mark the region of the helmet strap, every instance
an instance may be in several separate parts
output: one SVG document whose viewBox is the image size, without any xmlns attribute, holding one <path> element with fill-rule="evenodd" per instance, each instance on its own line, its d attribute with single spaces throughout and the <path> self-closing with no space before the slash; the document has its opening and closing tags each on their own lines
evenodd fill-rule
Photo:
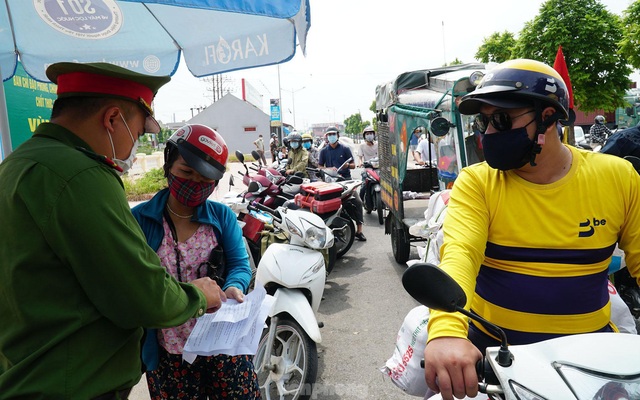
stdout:
<svg viewBox="0 0 640 400">
<path fill-rule="evenodd" d="M 542 120 L 542 107 L 539 101 L 535 101 L 536 123 L 536 131 L 533 140 L 533 145 L 530 152 L 529 159 L 530 166 L 536 166 L 535 159 L 538 154 L 542 151 L 542 147 L 545 143 L 545 134 L 550 125 L 555 125 L 558 120 L 564 116 L 557 111 L 553 114 L 544 120 Z"/>
</svg>

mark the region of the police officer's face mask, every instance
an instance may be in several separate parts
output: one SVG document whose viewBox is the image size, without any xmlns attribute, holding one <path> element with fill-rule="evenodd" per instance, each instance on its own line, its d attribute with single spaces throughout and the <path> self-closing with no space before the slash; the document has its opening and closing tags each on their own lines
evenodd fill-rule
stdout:
<svg viewBox="0 0 640 400">
<path fill-rule="evenodd" d="M 122 114 L 119 114 L 128 132 L 133 143 L 133 145 L 129 155 L 126 160 L 121 160 L 117 158 L 113 141 L 111 135 L 109 131 L 107 131 L 109 139 L 111 144 L 113 156 L 113 160 L 122 170 L 122 172 L 118 171 L 118 175 L 122 175 L 129 171 L 132 167 L 136 157 L 136 154 L 139 143 L 138 141 L 134 139 L 131 131 Z"/>
</svg>

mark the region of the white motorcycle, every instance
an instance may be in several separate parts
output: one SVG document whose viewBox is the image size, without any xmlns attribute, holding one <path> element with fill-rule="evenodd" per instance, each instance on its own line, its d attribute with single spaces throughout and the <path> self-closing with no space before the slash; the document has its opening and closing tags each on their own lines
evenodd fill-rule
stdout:
<svg viewBox="0 0 640 400">
<path fill-rule="evenodd" d="M 457 283 L 447 274 L 432 264 L 418 263 L 408 268 L 402 276 L 403 286 L 412 297 L 427 307 L 448 312 L 459 312 L 481 323 L 488 329 L 497 333 L 501 338 L 501 346 L 487 348 L 485 357 L 477 365 L 479 381 L 479 399 L 534 400 L 568 399 L 587 400 L 623 400 L 640 399 L 640 336 L 621 333 L 594 333 L 566 336 L 533 344 L 508 346 L 506 334 L 497 326 L 464 309 L 466 295 Z"/>
<path fill-rule="evenodd" d="M 256 283 L 264 286 L 268 294 L 274 296 L 275 300 L 267 321 L 268 327 L 263 332 L 254 362 L 263 399 L 308 399 L 311 395 L 316 378 L 318 365 L 317 344 L 321 342 L 320 326 L 316 316 L 325 287 L 325 260 L 320 250 L 330 248 L 333 244 L 334 238 L 332 232 L 320 217 L 307 211 L 291 209 L 281 205 L 274 211 L 260 204 L 250 204 L 249 209 L 256 208 L 272 215 L 274 226 L 284 232 L 288 238 L 288 243 L 273 243 L 269 245 L 259 261 L 256 274 Z"/>
</svg>

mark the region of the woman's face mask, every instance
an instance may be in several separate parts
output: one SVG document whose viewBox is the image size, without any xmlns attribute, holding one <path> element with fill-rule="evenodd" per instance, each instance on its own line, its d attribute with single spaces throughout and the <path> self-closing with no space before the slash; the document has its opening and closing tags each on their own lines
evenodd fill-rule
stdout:
<svg viewBox="0 0 640 400">
<path fill-rule="evenodd" d="M 196 207 L 204 203 L 213 192 L 215 188 L 215 182 L 197 182 L 184 178 L 178 177 L 170 173 L 168 174 L 168 184 L 170 192 L 181 204 L 190 207 Z"/>
<path fill-rule="evenodd" d="M 300 143 L 298 142 L 291 142 L 290 145 L 292 149 L 298 149 L 300 145 Z"/>
<path fill-rule="evenodd" d="M 372 134 L 366 134 L 365 136 L 365 140 L 369 142 L 373 142 L 374 140 L 374 135 Z"/>
<path fill-rule="evenodd" d="M 311 148 L 311 142 L 303 142 L 303 147 L 308 150 L 309 149 Z"/>
</svg>

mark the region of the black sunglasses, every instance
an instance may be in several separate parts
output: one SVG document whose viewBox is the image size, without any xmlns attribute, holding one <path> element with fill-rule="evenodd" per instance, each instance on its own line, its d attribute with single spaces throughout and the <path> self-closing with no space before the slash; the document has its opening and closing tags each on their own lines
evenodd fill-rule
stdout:
<svg viewBox="0 0 640 400">
<path fill-rule="evenodd" d="M 530 110 L 523 113 L 513 117 L 506 111 L 500 111 L 489 115 L 481 114 L 477 114 L 475 118 L 475 122 L 476 126 L 480 133 L 485 133 L 490 123 L 498 131 L 504 131 L 508 130 L 512 128 L 512 121 L 520 117 L 530 113 L 535 112 L 535 110 Z"/>
</svg>

